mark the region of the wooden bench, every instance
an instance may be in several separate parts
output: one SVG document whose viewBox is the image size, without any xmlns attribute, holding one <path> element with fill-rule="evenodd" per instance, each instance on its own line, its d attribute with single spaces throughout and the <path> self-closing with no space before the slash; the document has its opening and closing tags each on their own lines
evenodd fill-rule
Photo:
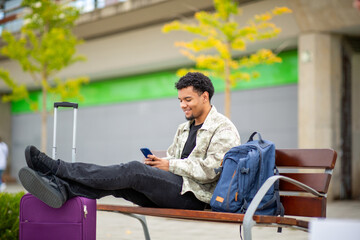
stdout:
<svg viewBox="0 0 360 240">
<path fill-rule="evenodd" d="M 133 206 L 123 206 L 98 204 L 97 209 L 103 211 L 117 212 L 134 217 L 141 221 L 146 239 L 150 238 L 144 215 L 160 217 L 217 222 L 242 224 L 244 228 L 244 236 L 245 240 L 251 240 L 251 229 L 255 224 L 260 225 L 282 227 L 289 227 L 307 231 L 309 226 L 309 221 L 299 217 L 318 217 L 322 218 L 326 217 L 327 192 L 332 174 L 335 164 L 337 155 L 335 151 L 330 149 L 278 149 L 276 152 L 276 164 L 280 172 L 280 176 L 274 176 L 268 179 L 259 190 L 249 207 L 246 214 L 214 212 L 205 210 L 203 211 L 170 209 L 158 208 L 148 208 Z M 281 201 L 285 209 L 285 217 L 254 215 L 255 210 L 268 189 L 280 178 L 280 189 Z"/>
</svg>

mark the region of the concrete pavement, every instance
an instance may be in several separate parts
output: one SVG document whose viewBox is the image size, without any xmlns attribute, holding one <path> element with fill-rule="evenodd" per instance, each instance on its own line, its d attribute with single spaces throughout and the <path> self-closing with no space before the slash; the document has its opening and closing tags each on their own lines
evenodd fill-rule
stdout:
<svg viewBox="0 0 360 240">
<path fill-rule="evenodd" d="M 190 240 L 229 239 L 239 239 L 239 226 L 235 224 L 227 224 L 182 220 L 153 217 L 146 217 L 150 233 L 152 239 L 157 240 L 181 240 L 186 239 Z M 144 239 L 143 231 L 141 225 L 138 220 L 132 218 L 121 214 L 106 212 L 97 212 L 97 240 L 112 240 L 119 239 L 130 240 Z M 335 201 L 328 202 L 327 215 L 327 219 L 355 219 L 360 222 L 360 201 Z M 267 227 L 253 227 L 253 239 L 272 240 L 283 240 L 287 239 L 298 240 L 302 240 L 309 239 L 309 233 L 298 230 L 283 228 L 283 233 L 277 233 L 277 228 Z M 98 203 L 115 204 L 123 205 L 126 204 L 132 204 L 124 200 L 111 197 L 106 197 L 98 200 Z M 15 192 L 24 190 L 19 184 L 8 184 L 6 192 Z"/>
</svg>

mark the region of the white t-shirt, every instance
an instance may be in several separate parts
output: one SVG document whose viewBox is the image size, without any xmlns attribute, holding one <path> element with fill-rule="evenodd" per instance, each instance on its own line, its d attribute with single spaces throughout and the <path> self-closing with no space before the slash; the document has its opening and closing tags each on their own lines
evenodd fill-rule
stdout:
<svg viewBox="0 0 360 240">
<path fill-rule="evenodd" d="M 6 167 L 6 162 L 8 155 L 8 148 L 6 143 L 2 142 L 0 142 L 0 170 L 4 170 Z"/>
</svg>

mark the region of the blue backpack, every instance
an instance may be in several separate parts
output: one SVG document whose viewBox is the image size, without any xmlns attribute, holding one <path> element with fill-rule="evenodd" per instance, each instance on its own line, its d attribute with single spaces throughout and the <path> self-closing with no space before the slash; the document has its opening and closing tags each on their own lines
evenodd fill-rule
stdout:
<svg viewBox="0 0 360 240">
<path fill-rule="evenodd" d="M 272 142 L 262 139 L 260 133 L 254 132 L 250 137 L 247 143 L 230 149 L 225 155 L 220 169 L 221 173 L 220 177 L 211 200 L 210 205 L 213 211 L 228 212 L 245 213 L 250 203 L 259 189 L 266 180 L 268 178 L 278 173 L 275 164 L 275 146 Z M 283 215 L 283 207 L 280 200 L 278 183 L 269 189 L 256 211 L 255 215 Z M 258 134 L 259 140 L 253 140 L 254 134 Z"/>
</svg>

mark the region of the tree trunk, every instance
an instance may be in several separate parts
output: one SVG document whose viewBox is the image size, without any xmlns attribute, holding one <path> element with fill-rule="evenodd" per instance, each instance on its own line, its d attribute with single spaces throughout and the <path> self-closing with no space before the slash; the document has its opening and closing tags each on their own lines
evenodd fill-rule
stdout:
<svg viewBox="0 0 360 240">
<path fill-rule="evenodd" d="M 225 75 L 225 116 L 229 118 L 230 120 L 231 116 L 231 85 L 230 76 L 231 72 L 229 59 L 225 59 L 224 71 Z M 227 43 L 226 46 L 228 50 L 229 54 L 230 54 L 230 44 L 231 43 Z M 231 59 L 231 55 L 230 55 L 230 59 Z"/>
<path fill-rule="evenodd" d="M 225 66 L 225 116 L 227 116 L 230 120 L 231 116 L 231 92 L 230 87 L 231 87 L 229 70 L 229 66 L 226 66 L 227 64 Z"/>
<path fill-rule="evenodd" d="M 47 65 L 49 65 L 45 62 L 42 66 L 42 74 L 41 78 L 42 92 L 42 102 L 41 123 L 41 151 L 46 153 L 47 145 L 47 108 L 46 110 L 47 102 L 47 88 L 48 80 Z M 50 28 L 49 26 L 49 22 L 44 25 L 44 32 L 40 35 L 43 36 L 48 33 Z M 42 41 L 41 36 L 40 41 L 41 42 Z"/>
<path fill-rule="evenodd" d="M 46 107 L 47 99 L 47 89 L 44 83 L 42 83 L 42 103 L 41 122 L 41 151 L 46 153 L 47 145 L 47 111 Z M 44 76 L 42 81 L 46 81 L 46 77 Z"/>
</svg>

